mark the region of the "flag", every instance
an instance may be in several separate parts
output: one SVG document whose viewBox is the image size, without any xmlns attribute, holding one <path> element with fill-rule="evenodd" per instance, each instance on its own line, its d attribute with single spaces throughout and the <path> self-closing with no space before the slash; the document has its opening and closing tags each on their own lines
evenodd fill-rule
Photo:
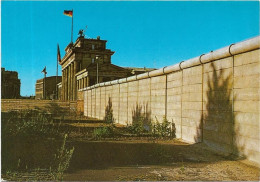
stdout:
<svg viewBox="0 0 260 182">
<path fill-rule="evenodd" d="M 46 69 L 46 65 L 45 67 L 42 71 L 41 73 L 47 74 Z"/>
<path fill-rule="evenodd" d="M 61 62 L 61 58 L 60 54 L 59 43 L 57 46 L 57 58 L 58 62 Z"/>
<path fill-rule="evenodd" d="M 73 11 L 71 10 L 64 10 L 64 15 L 66 15 L 72 17 L 73 15 Z"/>
</svg>

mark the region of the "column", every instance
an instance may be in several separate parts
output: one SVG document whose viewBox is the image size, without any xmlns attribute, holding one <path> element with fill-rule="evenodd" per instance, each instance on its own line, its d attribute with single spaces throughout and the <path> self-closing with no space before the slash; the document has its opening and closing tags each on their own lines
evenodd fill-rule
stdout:
<svg viewBox="0 0 260 182">
<path fill-rule="evenodd" d="M 64 100 L 64 70 L 62 70 L 62 83 L 61 96 L 61 100 Z"/>
<path fill-rule="evenodd" d="M 76 60 L 75 59 L 73 66 L 74 64 L 74 87 L 75 85 L 76 89 L 74 89 L 74 94 L 73 92 L 74 96 L 74 100 L 77 100 L 77 90 L 78 90 L 76 86 L 77 85 L 77 81 L 75 75 L 77 73 L 78 69 L 77 66 L 78 68 L 78 64 Z"/>
<path fill-rule="evenodd" d="M 71 90 L 70 92 L 71 86 L 71 73 L 70 75 L 71 69 L 71 65 L 69 65 L 68 68 L 68 100 L 70 100 L 71 96 Z"/>
<path fill-rule="evenodd" d="M 65 69 L 65 100 L 67 100 L 67 77 L 68 79 L 67 72 L 67 66 Z"/>
<path fill-rule="evenodd" d="M 87 82 L 86 87 L 89 87 L 89 76 L 86 77 Z"/>
<path fill-rule="evenodd" d="M 72 97 L 71 101 L 72 100 L 75 100 L 74 95 L 75 89 L 74 78 L 75 80 L 74 66 L 74 62 L 72 62 L 72 65 L 71 63 L 72 67 L 71 71 L 72 69 L 71 74 L 72 79 L 71 82 L 72 80 L 71 84 L 72 88 L 71 86 L 72 89 L 72 93 L 71 91 L 72 95 L 71 93 Z"/>
</svg>

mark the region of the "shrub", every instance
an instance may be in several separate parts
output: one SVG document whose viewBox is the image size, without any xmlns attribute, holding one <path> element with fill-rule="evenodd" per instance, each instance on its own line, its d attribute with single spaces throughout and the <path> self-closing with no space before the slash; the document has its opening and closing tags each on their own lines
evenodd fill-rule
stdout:
<svg viewBox="0 0 260 182">
<path fill-rule="evenodd" d="M 104 126 L 106 127 L 95 128 L 93 132 L 93 137 L 96 139 L 106 138 L 107 137 L 112 136 L 114 132 L 113 131 L 113 126 Z"/>
<path fill-rule="evenodd" d="M 39 137 L 48 136 L 46 137 L 58 136 L 59 134 L 58 130 L 54 127 L 53 120 L 51 116 L 45 112 L 41 112 L 36 110 L 24 110 L 26 111 L 5 113 L 4 115 L 6 116 L 2 121 L 2 137 L 18 137 L 35 136 Z"/>
<path fill-rule="evenodd" d="M 149 132 L 151 128 L 150 125 L 151 125 L 151 121 L 150 112 L 148 110 L 148 105 L 147 105 L 143 107 L 139 105 L 136 105 L 136 107 L 132 112 L 132 125 L 128 127 L 129 131 L 132 133 L 140 135 L 141 134 L 147 132 Z"/>
<path fill-rule="evenodd" d="M 167 119 L 164 115 L 163 120 L 162 124 L 161 122 L 160 124 L 158 120 L 156 116 L 155 119 L 156 117 L 156 123 L 153 127 L 153 134 L 156 136 L 162 137 L 171 136 L 171 134 L 170 121 L 169 123 Z"/>
<path fill-rule="evenodd" d="M 74 147 L 73 147 L 70 149 L 65 148 L 66 141 L 67 137 L 67 134 L 65 134 L 62 146 L 61 147 L 58 151 L 56 155 L 54 160 L 55 162 L 53 167 L 54 171 L 53 175 L 55 180 L 63 180 L 63 177 L 64 171 L 68 169 L 70 161 L 74 151 Z"/>
</svg>

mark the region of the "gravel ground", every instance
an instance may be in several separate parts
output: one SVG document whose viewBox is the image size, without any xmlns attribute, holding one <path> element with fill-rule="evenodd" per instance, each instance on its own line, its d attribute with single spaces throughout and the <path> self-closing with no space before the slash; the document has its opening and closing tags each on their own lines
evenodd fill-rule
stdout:
<svg viewBox="0 0 260 182">
<path fill-rule="evenodd" d="M 81 169 L 74 168 L 74 170 L 67 172 L 64 177 L 64 181 L 199 181 L 259 181 L 260 170 L 256 167 L 245 164 L 246 160 L 236 160 L 221 156 L 210 150 L 203 144 L 196 144 L 192 145 L 179 141 L 139 141 L 132 140 L 130 141 L 111 141 L 112 144 L 131 144 L 135 143 L 154 144 L 161 145 L 162 147 L 159 158 L 163 155 L 169 162 L 158 162 L 156 165 L 152 164 L 146 164 L 144 161 L 142 164 L 128 165 L 127 163 L 123 163 L 120 165 L 107 165 L 102 167 L 88 168 L 79 168 Z M 126 155 L 122 152 L 117 154 L 120 155 Z M 168 151 L 164 153 L 164 149 Z M 83 159 L 81 163 L 85 163 Z M 139 155 L 142 155 L 142 151 Z M 158 160 L 162 161 L 166 160 Z"/>
</svg>

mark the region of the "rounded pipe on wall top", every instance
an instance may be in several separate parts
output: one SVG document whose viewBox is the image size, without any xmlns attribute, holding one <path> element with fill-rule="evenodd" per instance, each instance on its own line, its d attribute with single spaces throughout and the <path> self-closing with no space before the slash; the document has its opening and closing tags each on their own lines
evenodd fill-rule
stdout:
<svg viewBox="0 0 260 182">
<path fill-rule="evenodd" d="M 137 80 L 144 79 L 149 77 L 149 73 L 147 73 L 149 72 L 137 75 Z"/>
<path fill-rule="evenodd" d="M 117 84 L 119 82 L 117 80 L 113 80 L 112 82 L 111 80 L 111 85 Z"/>
<path fill-rule="evenodd" d="M 110 85 L 110 81 L 108 81 L 104 83 L 106 87 L 107 86 Z"/>
<path fill-rule="evenodd" d="M 179 71 L 180 70 L 179 63 L 171 66 L 168 66 L 164 68 L 164 73 L 167 74 L 172 72 Z"/>
<path fill-rule="evenodd" d="M 98 85 L 101 87 L 102 87 L 106 84 L 103 82 Z"/>
<path fill-rule="evenodd" d="M 163 75 L 163 68 L 160 68 L 160 69 L 152 71 L 149 73 L 149 76 L 153 77 L 161 75 Z"/>
<path fill-rule="evenodd" d="M 121 78 L 120 80 L 119 78 L 119 83 L 125 83 L 127 81 L 126 78 Z"/>
<path fill-rule="evenodd" d="M 183 69 L 181 65 L 184 61 L 182 61 L 179 63 L 179 67 L 181 71 Z"/>
<path fill-rule="evenodd" d="M 132 81 L 133 81 L 137 80 L 137 76 L 135 75 L 133 76 L 127 77 L 127 82 Z"/>
<path fill-rule="evenodd" d="M 181 62 L 181 69 L 183 69 L 191 67 L 196 66 L 201 64 L 199 58 L 200 57 L 196 57 L 191 59 L 190 59 L 186 61 Z"/>
<path fill-rule="evenodd" d="M 253 50 L 258 49 L 260 48 L 260 36 L 250 39 L 244 41 L 239 43 L 234 44 L 230 49 L 231 54 L 233 54 L 233 55 L 241 53 L 246 52 Z"/>
</svg>

